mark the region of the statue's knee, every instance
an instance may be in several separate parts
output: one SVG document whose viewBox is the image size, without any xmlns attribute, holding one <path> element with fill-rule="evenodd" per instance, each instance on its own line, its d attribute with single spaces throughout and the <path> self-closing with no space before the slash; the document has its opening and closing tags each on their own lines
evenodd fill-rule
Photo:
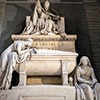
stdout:
<svg viewBox="0 0 100 100">
<path fill-rule="evenodd" d="M 85 84 L 83 84 L 82 87 L 85 92 L 89 92 L 91 89 L 91 87 L 89 85 Z"/>
</svg>

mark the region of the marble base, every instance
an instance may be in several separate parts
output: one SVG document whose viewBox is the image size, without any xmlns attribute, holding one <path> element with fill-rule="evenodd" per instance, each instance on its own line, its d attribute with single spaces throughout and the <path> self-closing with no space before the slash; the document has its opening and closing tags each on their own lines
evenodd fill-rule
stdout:
<svg viewBox="0 0 100 100">
<path fill-rule="evenodd" d="M 56 85 L 58 86 L 50 85 L 36 85 L 32 86 L 23 86 L 19 87 L 21 86 L 14 87 L 10 90 L 5 90 L 0 92 L 0 100 L 75 100 L 75 88 L 72 86 L 64 86 Z"/>
</svg>

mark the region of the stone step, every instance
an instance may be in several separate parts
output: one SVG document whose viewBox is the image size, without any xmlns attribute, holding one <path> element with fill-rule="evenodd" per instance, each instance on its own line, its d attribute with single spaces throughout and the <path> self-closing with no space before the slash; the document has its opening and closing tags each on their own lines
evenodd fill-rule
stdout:
<svg viewBox="0 0 100 100">
<path fill-rule="evenodd" d="M 94 25 L 99 26 L 100 25 L 100 21 L 88 21 L 88 25 Z"/>
<path fill-rule="evenodd" d="M 100 31 L 99 33 L 97 32 L 93 32 L 89 31 L 90 33 L 90 37 L 96 37 L 100 38 L 100 33 L 99 35 Z"/>
<path fill-rule="evenodd" d="M 95 73 L 96 77 L 100 83 L 100 68 L 96 68 L 98 69 L 95 69 Z"/>
<path fill-rule="evenodd" d="M 98 49 L 99 51 L 100 45 L 100 44 L 96 45 L 98 44 L 95 45 L 91 44 L 92 46 L 92 52 L 94 48 L 95 49 Z"/>
<path fill-rule="evenodd" d="M 92 52 L 93 56 L 99 56 L 100 58 L 99 52 L 100 54 L 100 50 L 98 50 L 92 49 Z"/>
<path fill-rule="evenodd" d="M 98 57 L 98 55 L 100 59 L 100 53 L 99 52 L 97 53 L 93 53 L 93 57 Z"/>
<path fill-rule="evenodd" d="M 94 39 L 96 40 L 90 39 L 91 43 L 92 46 L 93 44 L 93 48 L 95 44 L 97 46 L 100 47 L 99 44 L 100 46 L 100 44 L 99 40 Z M 97 42 L 97 43 L 96 44 L 96 42 Z"/>
<path fill-rule="evenodd" d="M 93 45 L 98 45 L 99 47 L 100 43 L 100 39 L 96 39 L 90 38 L 92 46 Z"/>
<path fill-rule="evenodd" d="M 95 36 L 90 35 L 90 39 L 94 40 L 98 40 L 95 42 L 100 42 L 100 37 L 95 35 Z M 93 41 L 92 40 L 92 42 L 93 42 Z"/>
<path fill-rule="evenodd" d="M 91 46 L 92 45 L 94 46 L 92 47 L 97 46 L 100 48 L 100 41 L 99 43 L 95 43 L 91 42 Z M 95 52 L 98 53 L 100 52 Z"/>
<path fill-rule="evenodd" d="M 90 35 L 91 40 L 96 40 L 96 37 L 97 37 L 97 41 L 96 42 L 100 42 L 99 40 L 100 40 L 99 38 L 100 38 L 100 34 L 99 35 L 98 34 L 92 34 L 92 33 Z M 95 41 L 91 41 L 91 42 L 95 42 Z M 98 37 L 97 36 L 98 36 Z M 95 39 L 94 39 L 95 38 Z"/>
<path fill-rule="evenodd" d="M 99 18 L 95 16 L 96 17 L 87 17 L 88 21 L 88 22 L 93 21 L 100 21 L 100 18 Z"/>
<path fill-rule="evenodd" d="M 87 17 L 89 23 L 90 22 L 94 22 L 92 21 L 96 22 L 100 22 L 100 18 L 96 17 Z"/>
<path fill-rule="evenodd" d="M 100 45 L 100 41 L 98 41 L 100 38 L 99 36 L 99 39 L 96 41 L 91 41 L 91 43 L 96 45 L 96 44 Z"/>
<path fill-rule="evenodd" d="M 98 66 L 100 71 L 100 62 L 98 62 L 94 64 L 97 69 Z"/>
<path fill-rule="evenodd" d="M 100 25 L 100 19 L 94 19 L 90 21 L 89 20 L 87 24 L 90 25 Z M 100 28 L 99 29 L 100 31 Z"/>
<path fill-rule="evenodd" d="M 98 27 L 94 26 L 93 27 L 89 27 L 89 29 L 100 29 L 99 25 Z"/>
<path fill-rule="evenodd" d="M 93 57 L 99 57 L 100 59 L 100 53 L 99 55 L 100 50 L 98 53 L 94 52 L 96 53 L 92 53 Z"/>
<path fill-rule="evenodd" d="M 65 86 L 61 85 L 32 85 L 28 86 L 20 85 L 22 86 L 18 86 L 11 88 L 13 89 L 8 90 L 10 89 L 6 90 L 2 90 L 2 92 L 0 94 L 0 100 L 75 100 L 75 91 L 76 91 L 74 86 L 69 86 L 63 85 Z M 70 95 L 73 94 L 73 96 Z"/>
<path fill-rule="evenodd" d="M 94 55 L 94 61 L 95 61 L 99 62 L 100 60 L 100 56 L 96 56 L 96 58 Z"/>
<path fill-rule="evenodd" d="M 99 54 L 100 50 L 99 52 L 94 51 L 94 53 L 92 53 L 93 57 L 99 57 L 100 59 L 100 52 Z"/>
<path fill-rule="evenodd" d="M 93 37 L 97 36 L 100 37 L 100 32 L 97 32 L 93 31 L 95 32 L 88 31 L 90 32 L 90 36 Z"/>
<path fill-rule="evenodd" d="M 88 31 L 95 32 L 100 32 L 100 28 L 98 29 L 91 29 Z"/>
<path fill-rule="evenodd" d="M 97 76 L 100 78 L 100 63 L 99 65 L 95 65 L 94 63 L 94 70 Z"/>
<path fill-rule="evenodd" d="M 92 48 L 92 52 L 93 54 L 96 53 L 100 53 L 100 48 Z"/>
<path fill-rule="evenodd" d="M 93 11 L 97 11 L 97 8 L 98 10 L 100 5 L 91 6 L 87 5 L 85 5 L 85 9 L 88 10 Z"/>
<path fill-rule="evenodd" d="M 98 8 L 100 4 L 93 3 L 95 4 L 91 3 L 93 4 L 85 4 L 85 8 L 91 9 Z"/>
<path fill-rule="evenodd" d="M 91 14 L 87 14 L 87 18 L 96 18 L 100 19 L 99 16 L 100 18 L 100 14 L 90 13 Z"/>
<path fill-rule="evenodd" d="M 93 42 L 92 40 L 91 44 L 94 45 L 98 45 L 96 46 L 100 47 L 99 44 L 100 46 L 100 42 Z"/>
<path fill-rule="evenodd" d="M 92 9 L 94 10 L 86 9 L 85 9 L 87 14 L 99 14 L 99 9 L 98 11 L 99 8 L 94 9 L 96 10 Z"/>
<path fill-rule="evenodd" d="M 100 63 L 98 62 L 94 62 L 94 66 L 96 69 L 95 68 L 96 72 L 98 68 L 99 72 L 100 74 Z"/>
<path fill-rule="evenodd" d="M 99 72 L 100 70 L 100 62 L 98 62 L 94 63 L 95 67 L 98 68 L 99 66 Z"/>
<path fill-rule="evenodd" d="M 100 5 L 96 4 L 85 4 L 85 8 L 91 9 L 96 8 Z"/>
<path fill-rule="evenodd" d="M 85 9 L 88 10 L 93 11 L 97 11 L 97 10 L 99 7 L 99 5 L 91 6 L 87 5 L 87 7 L 85 4 Z"/>
<path fill-rule="evenodd" d="M 98 0 L 82 0 L 85 2 L 93 3 L 97 1 Z"/>
<path fill-rule="evenodd" d="M 97 13 L 92 11 L 93 12 L 87 12 L 87 16 L 95 16 L 95 15 L 99 16 L 100 15 L 98 11 Z"/>
<path fill-rule="evenodd" d="M 89 29 L 93 28 L 94 29 L 99 29 L 100 27 L 99 23 L 98 25 L 94 24 L 88 24 Z"/>
</svg>

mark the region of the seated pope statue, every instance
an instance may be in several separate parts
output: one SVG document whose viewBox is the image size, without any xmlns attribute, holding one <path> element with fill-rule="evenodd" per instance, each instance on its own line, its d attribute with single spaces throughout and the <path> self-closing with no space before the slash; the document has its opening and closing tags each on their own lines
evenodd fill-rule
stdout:
<svg viewBox="0 0 100 100">
<path fill-rule="evenodd" d="M 26 26 L 22 34 L 40 34 L 47 35 L 51 34 L 49 35 L 59 34 L 60 32 L 59 33 L 60 25 L 58 25 L 58 23 L 60 20 L 60 16 L 56 15 L 55 15 L 49 11 L 50 4 L 48 0 L 46 0 L 44 4 L 44 8 L 42 8 L 40 1 L 41 0 L 37 0 L 36 3 L 34 11 L 32 18 L 32 20 L 26 21 Z M 30 23 L 34 22 L 33 23 L 33 24 Z"/>
<path fill-rule="evenodd" d="M 83 91 L 85 95 L 85 99 L 83 100 L 100 100 L 100 84 L 98 83 L 96 78 L 92 67 L 90 61 L 88 57 L 84 56 L 80 59 L 80 62 L 77 68 L 77 78 L 79 85 Z"/>
<path fill-rule="evenodd" d="M 15 42 L 11 44 L 7 49 L 3 51 L 0 57 L 0 89 L 9 89 L 10 85 L 11 85 L 12 73 L 15 69 L 16 71 L 16 64 L 19 63 L 20 63 L 26 60 L 28 56 L 31 56 L 29 55 L 33 54 L 37 52 L 35 50 L 31 48 L 33 43 L 33 40 L 32 39 L 28 39 L 26 40 L 21 40 L 13 41 Z"/>
</svg>

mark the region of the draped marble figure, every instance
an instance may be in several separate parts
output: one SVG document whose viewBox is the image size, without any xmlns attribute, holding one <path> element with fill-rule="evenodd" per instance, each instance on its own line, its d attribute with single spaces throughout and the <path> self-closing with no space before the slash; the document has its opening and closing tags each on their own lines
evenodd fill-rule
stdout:
<svg viewBox="0 0 100 100">
<path fill-rule="evenodd" d="M 30 48 L 31 46 L 32 48 L 33 40 L 29 38 L 30 39 L 25 40 L 21 40 L 13 41 L 15 42 L 11 44 L 7 49 L 3 51 L 0 57 L 0 88 L 3 89 L 9 89 L 10 85 L 11 85 L 12 73 L 15 69 L 16 71 L 16 64 L 19 63 L 20 63 L 26 60 L 28 56 L 32 54 L 32 53 L 36 53 L 34 49 Z"/>
<path fill-rule="evenodd" d="M 90 61 L 88 57 L 84 56 L 80 59 L 80 62 L 77 69 L 77 78 L 79 85 L 83 90 L 86 98 L 84 99 L 87 100 L 100 100 L 100 84 L 98 83 L 96 78 L 92 67 Z"/>
<path fill-rule="evenodd" d="M 48 0 L 46 0 L 44 4 L 44 9 L 41 5 L 40 0 L 36 0 L 36 3 L 33 14 L 32 19 L 30 19 L 27 21 L 26 22 L 26 26 L 22 33 L 23 34 L 35 34 L 50 35 L 58 34 L 62 33 L 61 31 L 61 27 L 59 22 L 61 19 L 59 18 L 61 17 L 50 12 L 49 8 L 50 6 L 50 4 Z"/>
</svg>

